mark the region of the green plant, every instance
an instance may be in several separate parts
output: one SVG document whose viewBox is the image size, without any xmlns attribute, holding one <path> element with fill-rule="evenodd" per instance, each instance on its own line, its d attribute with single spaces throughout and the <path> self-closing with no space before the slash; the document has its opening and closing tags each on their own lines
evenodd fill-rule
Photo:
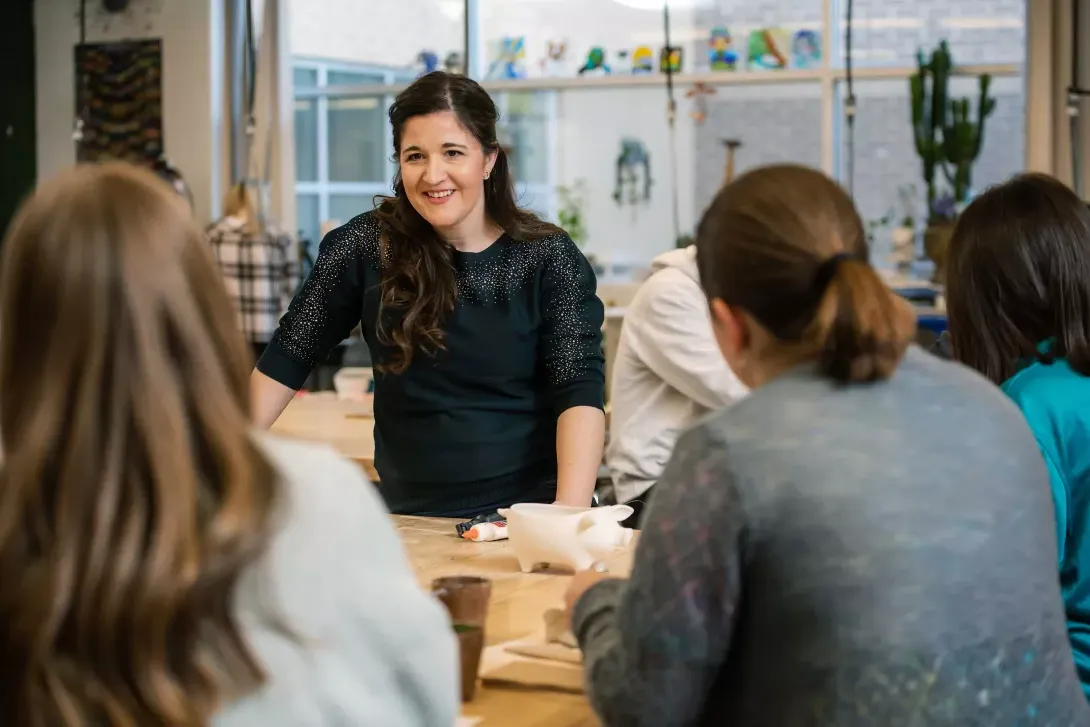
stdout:
<svg viewBox="0 0 1090 727">
<path fill-rule="evenodd" d="M 922 174 L 926 189 L 929 220 L 934 217 L 934 207 L 937 195 L 936 176 L 941 171 L 958 205 L 966 203 L 971 187 L 972 167 L 979 155 L 983 144 L 985 121 L 995 110 L 995 100 L 989 93 L 991 78 L 987 73 L 979 77 L 979 93 L 974 115 L 969 98 L 949 99 L 949 80 L 954 70 L 954 64 L 946 41 L 942 41 L 927 59 L 921 49 L 917 54 L 917 72 L 910 78 L 911 116 L 916 151 L 921 160 Z"/>
<path fill-rule="evenodd" d="M 680 249 L 688 247 L 694 243 L 694 239 L 692 235 L 687 234 L 683 234 L 677 237 L 676 244 L 676 248 Z"/>
<path fill-rule="evenodd" d="M 877 233 L 890 225 L 894 217 L 894 211 L 891 207 L 881 218 L 874 218 L 867 220 L 865 224 L 866 230 L 866 239 L 868 246 L 873 247 L 876 241 Z"/>
<path fill-rule="evenodd" d="M 570 185 L 565 185 L 557 187 L 557 193 L 559 200 L 558 223 L 578 246 L 582 247 L 586 243 L 585 202 L 587 193 L 585 180 L 578 179 Z"/>
</svg>

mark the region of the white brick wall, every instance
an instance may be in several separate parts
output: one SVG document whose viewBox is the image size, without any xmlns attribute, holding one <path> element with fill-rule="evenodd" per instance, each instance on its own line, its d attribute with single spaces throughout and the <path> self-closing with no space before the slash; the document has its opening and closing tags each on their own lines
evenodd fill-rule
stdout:
<svg viewBox="0 0 1090 727">
<path fill-rule="evenodd" d="M 902 66 L 914 64 L 917 47 L 932 47 L 941 39 L 948 39 L 955 62 L 963 64 L 998 63 L 1020 63 L 1024 60 L 1026 0 L 855 0 L 853 7 L 853 47 L 859 50 L 852 55 L 858 65 Z"/>
</svg>

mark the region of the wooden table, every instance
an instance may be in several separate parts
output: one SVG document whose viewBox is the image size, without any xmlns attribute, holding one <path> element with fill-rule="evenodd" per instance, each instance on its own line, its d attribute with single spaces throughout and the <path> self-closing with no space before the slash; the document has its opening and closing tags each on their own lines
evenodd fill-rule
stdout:
<svg viewBox="0 0 1090 727">
<path fill-rule="evenodd" d="M 359 463 L 374 482 L 378 477 L 374 467 L 374 422 L 369 405 L 341 400 L 333 392 L 319 392 L 298 395 L 292 400 L 271 429 L 274 433 L 306 440 L 328 443 L 345 456 Z"/>
<path fill-rule="evenodd" d="M 427 589 L 435 577 L 454 575 L 475 575 L 490 578 L 493 584 L 486 633 L 487 644 L 491 645 L 531 635 L 543 629 L 543 612 L 549 608 L 561 605 L 570 576 L 554 573 L 521 573 L 509 541 L 477 543 L 458 539 L 453 528 L 457 520 L 394 516 L 394 520 L 421 584 Z M 482 685 L 478 687 L 475 699 L 463 707 L 464 716 L 483 718 L 480 727 L 589 727 L 599 725 L 585 696 L 566 693 Z M 630 571 L 633 544 L 606 561 L 612 573 L 626 573 Z"/>
</svg>

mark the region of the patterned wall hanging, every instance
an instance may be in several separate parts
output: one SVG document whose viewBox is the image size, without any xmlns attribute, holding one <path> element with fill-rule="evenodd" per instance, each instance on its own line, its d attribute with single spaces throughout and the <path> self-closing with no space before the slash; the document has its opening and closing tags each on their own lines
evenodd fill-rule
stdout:
<svg viewBox="0 0 1090 727">
<path fill-rule="evenodd" d="M 160 39 L 77 45 L 75 51 L 76 77 L 76 109 L 82 120 L 81 133 L 77 141 L 77 158 L 81 163 L 121 159 L 150 166 L 163 156 L 162 103 L 162 51 Z"/>
</svg>

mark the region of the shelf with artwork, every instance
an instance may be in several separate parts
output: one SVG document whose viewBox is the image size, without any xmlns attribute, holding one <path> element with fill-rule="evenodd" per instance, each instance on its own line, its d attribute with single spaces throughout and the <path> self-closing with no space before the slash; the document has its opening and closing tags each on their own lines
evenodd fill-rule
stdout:
<svg viewBox="0 0 1090 727">
<path fill-rule="evenodd" d="M 630 75 L 611 74 L 598 76 L 549 77 L 496 80 L 481 80 L 481 85 L 490 92 L 569 90 L 600 88 L 663 87 L 666 83 L 666 74 Z M 806 82 L 836 81 L 845 79 L 845 70 L 836 68 L 798 70 L 682 73 L 672 76 L 675 86 L 685 87 L 701 84 L 717 86 L 772 84 Z M 297 89 L 294 94 L 298 98 L 317 96 L 335 97 L 398 94 L 408 83 L 383 85 L 377 84 L 339 86 L 334 89 Z M 966 75 L 1017 76 L 1022 72 L 1019 64 L 989 64 L 957 67 L 956 73 Z M 908 78 L 918 71 L 913 67 L 870 68 L 853 69 L 854 79 L 895 79 Z"/>
</svg>

